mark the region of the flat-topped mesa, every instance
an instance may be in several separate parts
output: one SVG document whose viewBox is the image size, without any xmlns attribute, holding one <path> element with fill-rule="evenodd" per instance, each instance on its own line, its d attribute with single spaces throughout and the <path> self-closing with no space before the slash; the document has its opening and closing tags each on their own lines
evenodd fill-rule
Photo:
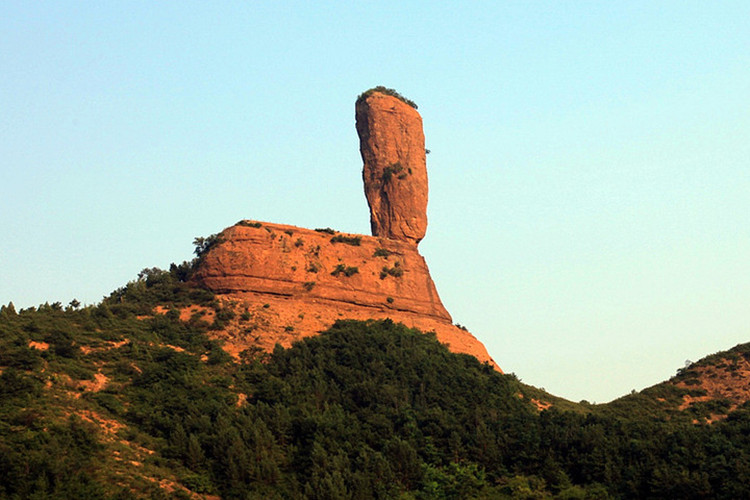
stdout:
<svg viewBox="0 0 750 500">
<path fill-rule="evenodd" d="M 360 95 L 355 105 L 356 127 L 360 140 L 360 152 L 364 163 L 363 178 L 366 197 L 370 208 L 371 227 L 373 236 L 405 241 L 418 244 L 426 234 L 427 220 L 428 182 L 427 178 L 425 141 L 421 116 L 414 105 L 390 89 L 377 87 Z"/>
<path fill-rule="evenodd" d="M 287 225 L 253 221 L 241 221 L 217 235 L 217 241 L 203 257 L 194 278 L 207 288 L 222 294 L 238 294 L 249 292 L 289 297 L 297 301 L 310 300 L 335 304 L 340 307 L 345 303 L 375 311 L 399 312 L 428 317 L 451 324 L 451 317 L 441 302 L 425 261 L 415 246 L 402 241 L 336 232 L 330 229 L 313 230 Z"/>
<path fill-rule="evenodd" d="M 192 278 L 194 283 L 214 291 L 221 302 L 237 309 L 238 317 L 228 325 L 223 336 L 225 349 L 235 354 L 254 345 L 270 352 L 278 342 L 285 347 L 304 337 L 315 335 L 329 327 L 338 319 L 391 319 L 426 332 L 434 331 L 438 340 L 448 345 L 450 351 L 469 354 L 496 366 L 482 344 L 468 332 L 452 324 L 452 318 L 441 302 L 425 261 L 414 244 L 404 241 L 323 230 L 312 230 L 286 225 L 244 220 L 218 234 L 204 254 Z"/>
</svg>

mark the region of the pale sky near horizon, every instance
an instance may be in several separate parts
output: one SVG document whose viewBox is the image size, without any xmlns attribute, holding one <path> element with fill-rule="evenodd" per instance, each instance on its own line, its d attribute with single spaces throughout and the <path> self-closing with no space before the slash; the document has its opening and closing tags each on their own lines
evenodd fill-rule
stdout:
<svg viewBox="0 0 750 500">
<path fill-rule="evenodd" d="M 391 87 L 417 102 L 424 121 L 430 181 L 428 234 L 421 245 L 441 297 L 456 322 L 467 326 L 504 370 L 566 399 L 604 402 L 665 380 L 686 362 L 750 340 L 750 3 L 741 1 L 531 2 L 4 2 L 0 3 L 0 227 L 7 240 L 0 248 L 0 303 L 27 307 L 50 301 L 95 303 L 146 268 L 191 259 L 193 237 L 209 235 L 245 218 L 369 234 L 369 217 L 361 181 L 361 162 L 354 122 L 354 101 L 359 93 L 378 84 Z"/>
</svg>

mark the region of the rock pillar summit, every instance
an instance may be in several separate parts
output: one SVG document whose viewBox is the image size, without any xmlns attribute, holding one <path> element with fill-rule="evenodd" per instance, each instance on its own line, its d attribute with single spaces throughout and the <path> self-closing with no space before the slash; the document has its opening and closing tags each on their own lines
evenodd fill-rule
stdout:
<svg viewBox="0 0 750 500">
<path fill-rule="evenodd" d="M 356 123 L 364 165 L 363 172 L 365 191 L 371 213 L 372 236 L 341 233 L 329 228 L 315 230 L 245 219 L 210 238 L 211 244 L 201 252 L 193 282 L 213 291 L 222 307 L 235 311 L 234 317 L 225 321 L 224 329 L 212 333 L 224 340 L 224 348 L 235 356 L 248 349 L 273 350 L 277 343 L 287 346 L 304 337 L 318 334 L 340 319 L 389 319 L 435 334 L 451 351 L 472 355 L 497 367 L 480 341 L 463 328 L 453 324 L 451 316 L 441 302 L 424 258 L 419 254 L 417 245 L 426 232 L 427 179 L 424 137 L 421 118 L 414 105 L 393 90 L 378 87 L 362 94 L 356 101 Z M 187 319 L 207 311 L 182 311 Z"/>
<path fill-rule="evenodd" d="M 427 177 L 425 141 L 421 117 L 414 104 L 390 89 L 377 87 L 362 94 L 357 100 L 355 107 L 356 127 L 360 140 L 360 152 L 364 163 L 363 172 L 364 189 L 370 209 L 371 227 L 373 236 L 410 242 L 417 245 L 425 235 L 427 224 L 428 181 Z"/>
</svg>

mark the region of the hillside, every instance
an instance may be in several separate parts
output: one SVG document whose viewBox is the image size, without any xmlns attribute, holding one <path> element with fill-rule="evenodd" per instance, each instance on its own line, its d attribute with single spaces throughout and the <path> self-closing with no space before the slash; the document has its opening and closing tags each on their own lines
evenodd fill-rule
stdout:
<svg viewBox="0 0 750 500">
<path fill-rule="evenodd" d="M 653 411 L 660 398 L 678 403 L 674 395 L 703 384 L 703 372 L 712 381 L 710 367 L 739 373 L 746 346 L 705 359 L 665 384 L 602 406 L 579 405 L 553 398 L 466 355 L 451 353 L 432 336 L 389 321 L 340 321 L 325 333 L 267 352 L 251 348 L 232 358 L 215 338 L 231 314 L 209 292 L 186 285 L 188 264 L 167 271 L 151 269 L 95 306 L 48 304 L 15 312 L 11 304 L 0 309 L 0 478 L 1 498 L 429 498 L 741 498 L 750 494 L 750 412 L 738 399 L 725 417 L 708 425 L 688 411 L 674 413 Z M 196 310 L 194 315 L 181 318 L 180 310 Z M 724 362 L 735 358 L 738 368 Z"/>
<path fill-rule="evenodd" d="M 664 498 L 750 498 L 750 344 L 713 355 L 680 371 L 673 379 L 601 406 L 571 402 L 524 384 L 512 374 L 503 374 L 479 341 L 464 328 L 452 323 L 417 247 L 426 234 L 428 186 L 422 121 L 414 103 L 388 88 L 376 87 L 358 97 L 355 113 L 372 236 L 246 220 L 196 242 L 196 259 L 163 270 L 151 267 L 95 305 L 48 303 L 18 311 L 10 304 L 0 307 L 0 498 L 130 499 L 135 498 L 269 499 Z"/>
<path fill-rule="evenodd" d="M 390 319 L 421 330 L 435 332 L 437 339 L 454 352 L 468 354 L 500 370 L 482 343 L 465 328 L 455 324 L 441 301 L 425 260 L 417 249 L 427 230 L 428 179 L 423 124 L 415 104 L 391 89 L 376 87 L 361 94 L 355 104 L 356 129 L 359 137 L 364 191 L 370 211 L 372 236 L 339 232 L 329 228 L 310 229 L 254 220 L 242 220 L 216 234 L 196 240 L 198 260 L 191 278 L 192 285 L 213 291 L 225 312 L 221 322 L 225 349 L 236 357 L 243 349 L 258 348 L 270 351 L 278 343 L 285 347 L 329 328 L 339 319 Z M 187 317 L 199 311 L 183 309 L 178 314 Z"/>
<path fill-rule="evenodd" d="M 618 414 L 627 414 L 636 409 L 641 412 L 647 412 L 656 418 L 681 419 L 696 423 L 711 423 L 724 420 L 735 411 L 747 408 L 750 400 L 750 343 L 738 345 L 729 350 L 713 354 L 678 370 L 676 375 L 670 379 L 640 392 L 623 397 L 610 403 L 606 408 Z"/>
</svg>

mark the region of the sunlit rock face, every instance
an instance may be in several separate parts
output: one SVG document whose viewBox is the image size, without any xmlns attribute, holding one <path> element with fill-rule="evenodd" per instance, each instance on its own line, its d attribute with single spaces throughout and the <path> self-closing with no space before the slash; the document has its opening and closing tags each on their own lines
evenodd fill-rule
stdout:
<svg viewBox="0 0 750 500">
<path fill-rule="evenodd" d="M 418 244 L 425 235 L 427 223 L 428 182 L 427 178 L 425 141 L 421 116 L 416 109 L 398 98 L 378 92 L 373 92 L 366 97 L 358 100 L 355 109 L 357 131 L 360 139 L 360 152 L 364 163 L 363 178 L 366 196 L 370 209 L 372 235 Z"/>
<path fill-rule="evenodd" d="M 426 232 L 427 178 L 422 120 L 415 108 L 402 99 L 376 91 L 367 91 L 356 102 L 356 123 L 364 165 L 363 176 L 366 196 L 369 204 L 373 236 L 340 233 L 329 229 L 313 230 L 293 226 L 244 220 L 218 234 L 210 248 L 205 249 L 192 279 L 194 283 L 214 291 L 224 307 L 235 310 L 236 316 L 225 323 L 224 329 L 214 333 L 224 339 L 224 348 L 236 356 L 244 350 L 258 348 L 271 351 L 277 343 L 287 347 L 300 338 L 318 334 L 340 319 L 390 319 L 435 335 L 453 352 L 470 354 L 497 367 L 481 342 L 463 328 L 453 325 L 451 317 L 441 302 L 424 258 L 418 252 L 417 245 Z"/>
</svg>

